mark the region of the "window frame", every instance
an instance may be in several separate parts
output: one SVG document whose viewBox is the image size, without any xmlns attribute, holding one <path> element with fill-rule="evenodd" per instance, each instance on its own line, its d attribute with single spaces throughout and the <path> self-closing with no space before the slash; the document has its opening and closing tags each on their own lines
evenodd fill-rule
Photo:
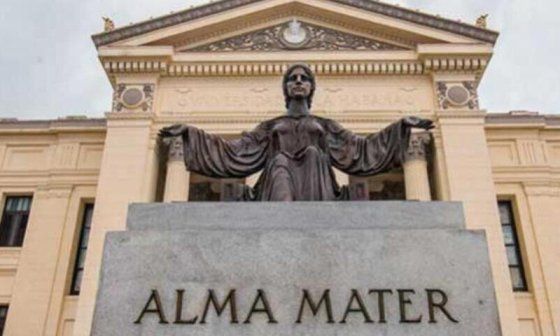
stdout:
<svg viewBox="0 0 560 336">
<path fill-rule="evenodd" d="M 9 198 L 24 198 L 22 197 L 30 198 L 30 203 L 28 212 L 27 217 L 27 221 L 25 227 L 25 231 L 20 245 L 0 245 L 0 249 L 20 249 L 24 246 L 27 235 L 27 231 L 29 227 L 29 223 L 32 215 L 33 204 L 35 200 L 35 196 L 33 192 L 4 192 L 2 194 L 0 206 L 0 233 L 1 229 L 2 223 L 4 219 L 7 203 Z"/>
<path fill-rule="evenodd" d="M 503 223 L 500 215 L 500 226 L 503 233 L 503 226 L 510 226 L 512 229 L 512 233 L 513 243 L 506 243 L 505 236 L 502 242 L 506 250 L 506 259 L 507 257 L 507 247 L 514 247 L 516 257 L 519 261 L 519 265 L 511 265 L 507 258 L 508 273 L 512 267 L 519 270 L 521 276 L 523 281 L 523 286 L 519 287 L 514 285 L 512 280 L 512 290 L 517 293 L 525 293 L 530 292 L 530 288 L 525 265 L 526 263 L 525 255 L 522 250 L 522 242 L 520 232 L 521 228 L 518 217 L 515 211 L 516 203 L 514 199 L 510 198 L 499 198 L 497 202 L 498 212 L 500 213 L 501 204 L 507 204 L 509 215 L 511 219 L 511 223 Z M 511 279 L 511 272 L 510 277 Z"/>
<path fill-rule="evenodd" d="M 74 260 L 72 264 L 73 265 L 72 269 L 71 276 L 69 283 L 69 288 L 68 292 L 70 296 L 78 296 L 82 290 L 75 290 L 76 281 L 79 272 L 83 272 L 85 268 L 85 264 L 83 267 L 79 267 L 79 263 L 81 255 L 81 253 L 87 254 L 87 250 L 89 246 L 89 238 L 91 235 L 91 230 L 92 218 L 90 218 L 88 239 L 88 243 L 84 250 L 82 246 L 84 238 L 85 222 L 86 217 L 88 212 L 88 208 L 91 207 L 91 217 L 93 217 L 93 213 L 95 206 L 95 202 L 91 199 L 87 199 L 82 202 L 78 218 L 78 226 L 77 230 L 79 235 L 75 238 L 76 243 L 73 255 Z M 80 285 L 81 288 L 81 282 Z"/>
</svg>

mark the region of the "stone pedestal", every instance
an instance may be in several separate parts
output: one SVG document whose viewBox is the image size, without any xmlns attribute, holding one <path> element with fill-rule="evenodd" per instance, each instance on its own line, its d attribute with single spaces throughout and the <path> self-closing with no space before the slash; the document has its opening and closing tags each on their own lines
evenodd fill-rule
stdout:
<svg viewBox="0 0 560 336">
<path fill-rule="evenodd" d="M 133 205 L 129 208 L 128 231 L 109 233 L 107 237 L 92 335 L 201 335 L 318 335 L 469 335 L 500 336 L 496 303 L 484 232 L 465 231 L 462 209 L 459 203 L 415 202 L 303 202 L 299 203 L 186 203 Z"/>
</svg>

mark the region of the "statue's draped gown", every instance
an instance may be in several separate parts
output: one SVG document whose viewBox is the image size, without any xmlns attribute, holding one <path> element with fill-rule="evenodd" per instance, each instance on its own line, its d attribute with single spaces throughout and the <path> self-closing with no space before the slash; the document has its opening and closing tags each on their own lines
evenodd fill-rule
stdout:
<svg viewBox="0 0 560 336">
<path fill-rule="evenodd" d="M 401 165 L 401 161 L 408 142 L 410 130 L 400 121 L 389 126 L 380 132 L 364 137 L 356 135 L 332 120 L 310 115 L 301 117 L 284 116 L 262 122 L 253 131 L 244 133 L 240 139 L 226 140 L 193 127 L 188 126 L 183 134 L 185 164 L 188 170 L 207 176 L 221 178 L 244 178 L 261 170 L 263 171 L 255 187 L 244 197 L 248 200 L 269 201 L 310 201 L 347 199 L 348 195 L 338 185 L 335 178 L 333 167 L 351 175 L 362 176 L 374 175 Z"/>
</svg>

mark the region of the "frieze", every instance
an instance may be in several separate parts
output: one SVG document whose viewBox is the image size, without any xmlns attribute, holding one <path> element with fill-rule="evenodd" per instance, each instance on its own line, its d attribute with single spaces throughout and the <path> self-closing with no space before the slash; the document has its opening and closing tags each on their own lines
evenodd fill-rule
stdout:
<svg viewBox="0 0 560 336">
<path fill-rule="evenodd" d="M 560 185 L 538 184 L 525 184 L 524 186 L 525 192 L 528 196 L 555 197 L 560 197 Z"/>
<path fill-rule="evenodd" d="M 252 91 L 248 95 L 232 88 L 223 87 L 220 91 L 204 88 L 193 88 L 180 89 L 162 89 L 165 105 L 161 108 L 165 110 L 190 114 L 200 111 L 242 112 L 263 114 L 263 110 L 272 113 L 282 112 L 276 106 L 282 102 L 282 93 L 266 91 Z M 414 110 L 422 107 L 429 108 L 429 101 L 424 96 L 427 90 L 422 88 L 410 89 L 397 88 L 393 89 L 385 89 L 357 92 L 353 90 L 333 87 L 319 90 L 332 91 L 317 94 L 314 104 L 317 110 L 323 110 L 327 113 L 339 111 L 403 110 Z"/>
<path fill-rule="evenodd" d="M 337 51 L 346 50 L 406 50 L 405 48 L 355 35 L 298 21 L 294 19 L 293 21 L 272 27 L 201 46 L 186 51 L 194 52 L 217 52 L 240 51 L 266 51 L 299 50 Z"/>
<path fill-rule="evenodd" d="M 37 199 L 42 199 L 69 198 L 72 192 L 73 188 L 70 186 L 51 186 L 45 185 L 47 186 L 39 186 L 34 196 Z"/>
</svg>

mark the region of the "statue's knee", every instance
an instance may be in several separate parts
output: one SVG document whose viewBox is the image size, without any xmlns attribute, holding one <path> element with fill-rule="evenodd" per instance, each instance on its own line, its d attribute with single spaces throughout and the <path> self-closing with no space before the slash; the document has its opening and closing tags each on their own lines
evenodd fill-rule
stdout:
<svg viewBox="0 0 560 336">
<path fill-rule="evenodd" d="M 284 154 L 280 153 L 275 156 L 273 160 L 273 165 L 276 166 L 282 166 L 287 167 L 289 163 L 289 160 Z"/>
<path fill-rule="evenodd" d="M 322 153 L 317 147 L 313 146 L 310 146 L 306 148 L 305 153 L 306 157 L 320 158 L 322 154 Z"/>
</svg>

